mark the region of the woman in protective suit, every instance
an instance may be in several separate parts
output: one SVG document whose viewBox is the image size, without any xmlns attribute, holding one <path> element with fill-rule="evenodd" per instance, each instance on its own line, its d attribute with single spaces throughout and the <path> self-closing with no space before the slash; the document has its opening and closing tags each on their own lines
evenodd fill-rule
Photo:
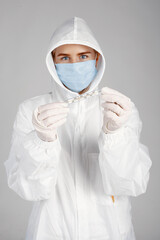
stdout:
<svg viewBox="0 0 160 240">
<path fill-rule="evenodd" d="M 46 65 L 51 75 L 52 85 L 52 92 L 25 100 L 19 106 L 13 128 L 10 154 L 4 164 L 7 172 L 8 186 L 22 198 L 29 201 L 33 201 L 33 208 L 30 216 L 25 240 L 136 240 L 132 222 L 130 197 L 136 197 L 146 192 L 149 176 L 149 171 L 152 164 L 147 147 L 140 142 L 140 135 L 142 128 L 142 123 L 137 108 L 130 98 L 115 90 L 104 86 L 100 92 L 99 85 L 105 70 L 105 59 L 101 49 L 92 32 L 83 19 L 78 17 L 72 17 L 58 27 L 52 36 L 46 57 Z M 91 93 L 96 93 L 89 97 L 84 97 Z"/>
</svg>

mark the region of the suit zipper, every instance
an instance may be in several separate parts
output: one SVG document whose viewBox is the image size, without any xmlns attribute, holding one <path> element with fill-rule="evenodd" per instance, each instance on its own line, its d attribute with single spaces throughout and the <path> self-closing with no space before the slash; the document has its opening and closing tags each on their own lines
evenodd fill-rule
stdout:
<svg viewBox="0 0 160 240">
<path fill-rule="evenodd" d="M 75 212 L 75 240 L 78 240 L 78 235 L 77 237 L 78 231 L 78 216 L 76 215 L 78 215 L 77 200 L 76 184 L 76 163 L 75 158 L 76 160 L 75 156 L 74 151 L 75 153 L 74 149 L 75 145 L 74 143 L 73 150 L 73 154 L 74 168 L 74 176 L 75 190 L 75 198 L 76 204 L 75 202 L 76 207 Z"/>
<path fill-rule="evenodd" d="M 75 186 L 76 200 L 76 208 L 75 219 L 76 223 L 75 236 L 75 240 L 78 240 L 79 239 L 78 226 L 78 209 L 77 198 L 76 183 L 76 160 L 75 162 L 76 156 L 74 156 L 74 151 L 75 153 L 74 148 L 76 145 L 74 145 L 73 148 L 73 154 L 74 168 L 74 176 Z M 77 116 L 79 116 L 79 102 L 77 103 L 78 105 L 78 109 Z M 75 129 L 77 129 L 77 122 L 79 121 L 76 121 L 76 123 L 75 127 L 76 125 Z M 76 132 L 75 133 L 76 135 Z"/>
</svg>

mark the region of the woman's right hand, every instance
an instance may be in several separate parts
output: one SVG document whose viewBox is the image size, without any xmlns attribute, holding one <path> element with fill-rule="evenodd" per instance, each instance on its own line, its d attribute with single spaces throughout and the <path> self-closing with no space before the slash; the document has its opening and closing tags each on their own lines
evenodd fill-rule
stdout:
<svg viewBox="0 0 160 240">
<path fill-rule="evenodd" d="M 41 140 L 46 141 L 52 141 L 56 140 L 57 136 L 57 128 L 63 124 L 65 123 L 69 110 L 68 103 L 62 102 L 53 102 L 55 103 L 51 103 L 43 105 L 40 106 L 35 109 L 32 116 L 32 122 L 34 126 L 38 136 Z"/>
</svg>

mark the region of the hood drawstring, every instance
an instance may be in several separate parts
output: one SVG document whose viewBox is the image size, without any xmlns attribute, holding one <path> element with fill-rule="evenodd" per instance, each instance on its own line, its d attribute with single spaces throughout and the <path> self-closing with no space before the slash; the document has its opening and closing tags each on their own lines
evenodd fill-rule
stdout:
<svg viewBox="0 0 160 240">
<path fill-rule="evenodd" d="M 114 196 L 112 194 L 111 198 L 112 197 L 113 204 L 115 201 Z"/>
</svg>

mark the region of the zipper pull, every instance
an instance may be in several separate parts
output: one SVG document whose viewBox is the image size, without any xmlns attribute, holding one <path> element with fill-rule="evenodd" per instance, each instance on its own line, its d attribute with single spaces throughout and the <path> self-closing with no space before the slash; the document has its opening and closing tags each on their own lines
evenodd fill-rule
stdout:
<svg viewBox="0 0 160 240">
<path fill-rule="evenodd" d="M 110 196 L 112 197 L 113 204 L 115 201 L 114 196 Z"/>
</svg>

